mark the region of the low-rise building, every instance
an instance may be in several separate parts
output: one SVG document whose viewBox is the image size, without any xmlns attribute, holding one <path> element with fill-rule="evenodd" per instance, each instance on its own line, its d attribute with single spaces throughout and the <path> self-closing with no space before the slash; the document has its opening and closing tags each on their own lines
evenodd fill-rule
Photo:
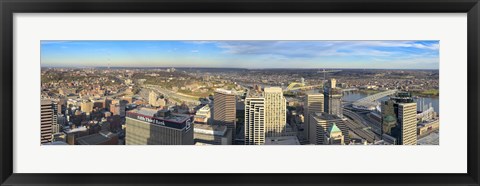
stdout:
<svg viewBox="0 0 480 186">
<path fill-rule="evenodd" d="M 424 136 L 432 132 L 439 130 L 439 120 L 437 119 L 435 120 L 433 120 L 426 122 L 419 123 L 417 126 L 417 136 Z"/>
<path fill-rule="evenodd" d="M 101 131 L 98 133 L 94 134 L 77 138 L 76 143 L 76 144 L 81 145 L 118 145 L 118 137 L 116 134 L 106 131 Z"/>
<path fill-rule="evenodd" d="M 194 128 L 194 139 L 196 143 L 200 142 L 201 143 L 216 145 L 231 145 L 232 139 L 231 141 L 232 135 L 232 131 L 225 126 L 221 125 L 215 125 L 199 124 L 195 123 Z"/>
<path fill-rule="evenodd" d="M 265 141 L 265 145 L 300 145 L 300 143 L 297 137 L 295 136 L 281 136 L 277 137 L 266 137 Z"/>
</svg>

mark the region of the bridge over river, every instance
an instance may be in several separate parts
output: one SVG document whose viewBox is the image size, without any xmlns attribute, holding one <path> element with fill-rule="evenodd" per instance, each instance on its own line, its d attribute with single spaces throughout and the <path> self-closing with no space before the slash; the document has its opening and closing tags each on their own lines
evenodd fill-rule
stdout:
<svg viewBox="0 0 480 186">
<path fill-rule="evenodd" d="M 377 101 L 377 100 L 387 96 L 395 94 L 398 91 L 396 90 L 390 90 L 386 91 L 371 95 L 353 102 L 352 106 L 356 109 L 367 110 L 375 110 L 376 108 L 379 104 Z"/>
</svg>

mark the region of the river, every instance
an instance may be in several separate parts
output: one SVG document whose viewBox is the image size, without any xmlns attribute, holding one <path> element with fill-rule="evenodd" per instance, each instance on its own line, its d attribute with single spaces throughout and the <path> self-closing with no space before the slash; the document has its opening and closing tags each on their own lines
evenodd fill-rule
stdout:
<svg viewBox="0 0 480 186">
<path fill-rule="evenodd" d="M 417 103 L 417 110 L 421 110 L 421 108 L 422 100 L 427 106 L 424 108 L 427 109 L 429 104 L 431 103 L 434 108 L 435 112 L 439 113 L 439 98 L 437 97 L 420 97 L 419 95 L 418 99 L 414 99 Z M 365 92 L 353 91 L 355 92 L 350 92 L 344 93 L 343 98 L 344 101 L 355 101 L 362 98 L 366 97 L 371 94 L 363 93 Z M 381 99 L 379 100 L 382 101 L 388 100 L 388 97 L 385 97 Z"/>
</svg>

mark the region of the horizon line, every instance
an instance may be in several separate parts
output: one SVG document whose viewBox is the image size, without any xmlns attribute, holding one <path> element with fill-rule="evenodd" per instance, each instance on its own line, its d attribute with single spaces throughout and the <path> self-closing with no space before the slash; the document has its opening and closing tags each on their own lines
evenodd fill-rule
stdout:
<svg viewBox="0 0 480 186">
<path fill-rule="evenodd" d="M 234 67 L 187 67 L 165 66 L 143 66 L 145 67 L 139 66 L 130 67 L 124 66 L 110 66 L 112 67 L 106 66 L 41 66 L 41 68 L 118 68 L 116 69 L 123 68 L 128 68 L 132 69 L 139 68 L 151 68 L 156 69 L 165 68 L 192 69 L 190 68 L 205 69 L 236 69 L 257 70 L 261 70 L 282 69 L 296 69 L 300 70 L 321 69 L 339 69 L 360 70 L 440 70 L 438 69 L 432 69 L 422 68 L 412 69 L 404 68 L 406 69 L 398 68 L 345 68 L 339 67 L 317 68 L 300 68 L 302 67 L 294 68 L 256 68 Z"/>
</svg>

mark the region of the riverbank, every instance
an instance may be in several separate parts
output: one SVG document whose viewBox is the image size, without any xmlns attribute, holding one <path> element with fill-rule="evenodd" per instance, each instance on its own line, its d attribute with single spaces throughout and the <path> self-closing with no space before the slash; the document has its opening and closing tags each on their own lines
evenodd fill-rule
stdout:
<svg viewBox="0 0 480 186">
<path fill-rule="evenodd" d="M 434 98 L 438 98 L 439 96 L 439 90 L 433 89 L 429 90 L 421 91 L 411 91 L 412 95 L 412 96 L 425 97 Z M 374 94 L 379 93 L 384 91 L 376 90 L 358 90 L 358 92 L 363 93 L 369 95 L 370 95 Z"/>
<path fill-rule="evenodd" d="M 413 91 L 412 94 L 413 96 L 430 97 L 439 97 L 439 90 L 433 89 L 429 90 L 421 91 Z"/>
</svg>

